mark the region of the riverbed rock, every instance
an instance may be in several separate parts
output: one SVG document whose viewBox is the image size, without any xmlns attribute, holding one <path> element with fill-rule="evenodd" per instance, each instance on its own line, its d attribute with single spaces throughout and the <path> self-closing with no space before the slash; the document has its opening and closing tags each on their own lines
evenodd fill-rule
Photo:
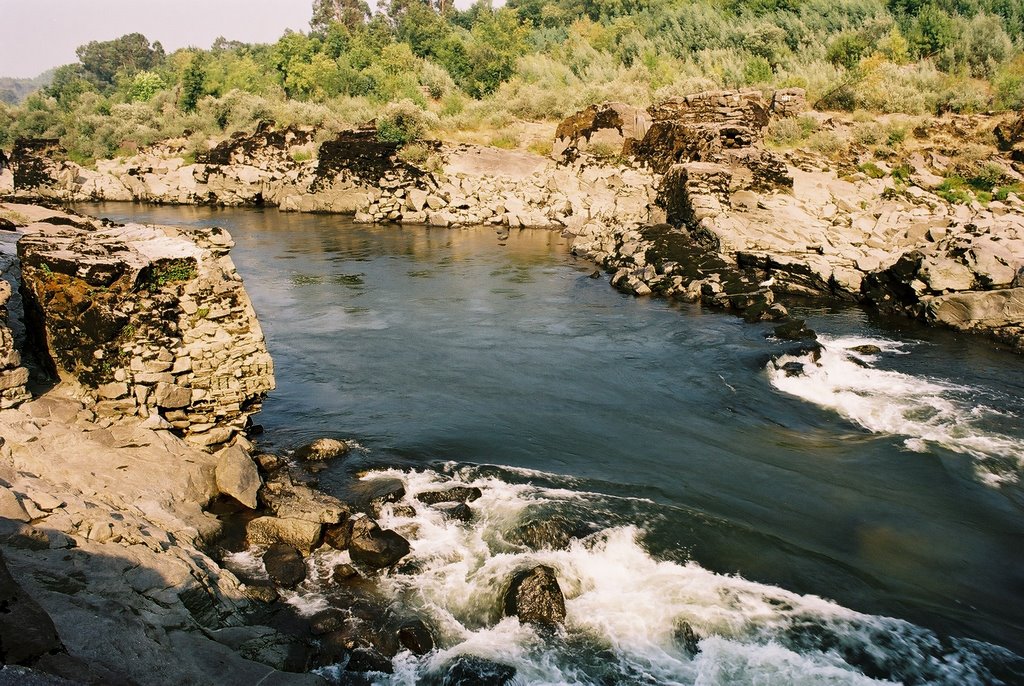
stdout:
<svg viewBox="0 0 1024 686">
<path fill-rule="evenodd" d="M 0 486 L 0 518 L 21 522 L 30 522 L 31 518 L 21 501 L 11 489 Z"/>
<path fill-rule="evenodd" d="M 482 497 L 482 492 L 480 488 L 476 487 L 455 486 L 444 490 L 436 491 L 428 491 L 422 492 L 416 495 L 416 499 L 428 505 L 433 505 L 439 503 L 463 503 L 472 502 Z"/>
<path fill-rule="evenodd" d="M 271 545 L 275 543 L 286 543 L 307 554 L 320 545 L 321 536 L 321 523 L 300 519 L 262 516 L 249 521 L 246 526 L 246 539 L 250 545 Z"/>
<path fill-rule="evenodd" d="M 250 509 L 255 509 L 257 505 L 257 494 L 262 483 L 256 466 L 246 453 L 236 445 L 221 451 L 219 455 L 215 473 L 217 486 L 221 493 L 229 496 Z"/>
<path fill-rule="evenodd" d="M 63 646 L 53 622 L 45 610 L 20 587 L 11 576 L 2 554 L 0 554 L 0 608 L 4 608 L 0 615 L 0 655 L 5 663 L 31 665 L 45 655 L 65 651 Z"/>
<path fill-rule="evenodd" d="M 339 523 L 324 526 L 323 531 L 324 542 L 333 548 L 339 550 L 344 550 L 348 549 L 352 534 L 352 521 L 344 521 Z"/>
<path fill-rule="evenodd" d="M 406 495 L 404 482 L 400 479 L 394 478 L 376 478 L 357 482 L 351 489 L 352 493 L 351 502 L 360 510 L 364 512 L 379 515 L 381 509 L 384 505 L 400 502 Z"/>
<path fill-rule="evenodd" d="M 566 614 L 564 598 L 554 570 L 549 566 L 539 565 L 530 569 L 518 572 L 512 577 L 504 596 L 504 615 L 509 616 L 517 616 L 522 622 L 542 625 L 555 625 L 564 621 Z"/>
<path fill-rule="evenodd" d="M 315 440 L 296 449 L 293 455 L 298 460 L 321 461 L 328 460 L 343 456 L 350 451 L 350 446 L 343 441 L 324 437 Z"/>
<path fill-rule="evenodd" d="M 298 519 L 328 525 L 334 525 L 348 518 L 350 511 L 349 507 L 336 498 L 297 481 L 285 471 L 281 471 L 268 478 L 266 484 L 260 495 L 260 500 L 267 509 L 277 517 L 287 519 Z"/>
<path fill-rule="evenodd" d="M 376 569 L 383 569 L 393 565 L 410 552 L 410 546 L 408 541 L 394 530 L 382 530 L 376 522 L 368 517 L 359 517 L 353 522 L 351 537 L 349 544 L 349 551 L 352 561 Z"/>
<path fill-rule="evenodd" d="M 568 548 L 574 540 L 582 539 L 598 531 L 599 527 L 582 519 L 556 514 L 531 519 L 517 526 L 506 534 L 506 539 L 510 542 L 525 546 L 533 550 L 563 550 Z"/>
<path fill-rule="evenodd" d="M 275 583 L 287 588 L 292 588 L 306 578 L 307 569 L 301 552 L 294 546 L 284 543 L 273 543 L 261 558 L 268 575 Z"/>
<path fill-rule="evenodd" d="M 430 631 L 421 619 L 413 619 L 402 624 L 398 631 L 398 639 L 402 646 L 413 654 L 419 656 L 425 655 L 434 649 L 435 644 Z"/>
<path fill-rule="evenodd" d="M 505 686 L 514 682 L 517 669 L 513 666 L 474 656 L 468 655 L 459 657 L 443 667 L 444 675 L 441 680 L 442 686 Z"/>
</svg>

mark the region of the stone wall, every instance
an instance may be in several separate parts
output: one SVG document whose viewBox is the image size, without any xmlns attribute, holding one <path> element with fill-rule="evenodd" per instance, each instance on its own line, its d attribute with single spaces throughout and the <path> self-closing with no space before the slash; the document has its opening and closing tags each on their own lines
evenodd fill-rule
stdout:
<svg viewBox="0 0 1024 686">
<path fill-rule="evenodd" d="M 18 243 L 27 328 L 33 345 L 48 358 L 51 373 L 77 381 L 95 401 L 95 413 L 112 419 L 136 414 L 149 419 L 154 427 L 171 428 L 195 444 L 207 446 L 228 442 L 258 408 L 264 395 L 274 387 L 273 367 L 258 320 L 228 253 L 233 244 L 229 234 L 219 229 L 183 229 L 138 225 L 79 228 L 36 223 Z"/>
</svg>

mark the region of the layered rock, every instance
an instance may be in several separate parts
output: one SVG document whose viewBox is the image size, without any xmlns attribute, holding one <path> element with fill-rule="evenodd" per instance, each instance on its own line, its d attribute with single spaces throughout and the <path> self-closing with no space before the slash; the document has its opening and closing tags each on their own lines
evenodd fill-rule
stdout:
<svg viewBox="0 0 1024 686">
<path fill-rule="evenodd" d="M 29 375 L 28 369 L 21 364 L 21 355 L 16 347 L 13 332 L 8 323 L 8 304 L 12 296 L 13 273 L 17 270 L 14 243 L 17 234 L 0 235 L 0 410 L 13 407 L 31 397 L 27 389 Z"/>
<path fill-rule="evenodd" d="M 3 492 L 12 495 L 25 515 L 0 521 L 0 545 L 12 578 L 49 617 L 49 622 L 37 612 L 31 625 L 46 642 L 19 643 L 17 661 L 6 637 L 1 636 L 6 658 L 83 683 L 205 683 L 215 668 L 244 683 L 323 684 L 317 676 L 285 673 L 267 665 L 267 655 L 243 651 L 223 638 L 224 632 L 240 630 L 254 608 L 249 589 L 204 551 L 219 529 L 218 519 L 200 508 L 219 494 L 215 475 L 219 458 L 166 432 L 147 429 L 139 418 L 128 418 L 112 426 L 97 419 L 86 403 L 68 397 L 63 386 L 17 408 L 0 411 L 0 480 Z M 18 639 L 28 638 L 29 622 L 16 618 Z M 3 582 L 5 594 L 17 593 L 11 583 Z"/>
<path fill-rule="evenodd" d="M 221 229 L 182 229 L 137 225 L 77 228 L 32 224 L 18 244 L 26 318 L 30 337 L 55 376 L 76 380 L 95 401 L 95 412 L 110 419 L 135 414 L 150 419 L 153 426 L 172 428 L 199 445 L 214 445 L 226 442 L 240 430 L 274 384 L 272 363 L 264 342 L 262 330 L 228 253 L 233 242 Z"/>
</svg>

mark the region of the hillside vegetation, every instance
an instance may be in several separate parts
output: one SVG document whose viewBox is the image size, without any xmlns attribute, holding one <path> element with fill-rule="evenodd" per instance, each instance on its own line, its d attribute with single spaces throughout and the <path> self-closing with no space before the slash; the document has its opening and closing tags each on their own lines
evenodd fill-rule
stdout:
<svg viewBox="0 0 1024 686">
<path fill-rule="evenodd" d="M 271 118 L 279 124 L 315 125 L 329 131 L 377 119 L 382 136 L 403 141 L 425 130 L 455 138 L 476 133 L 493 146 L 518 147 L 516 121 L 549 121 L 601 100 L 617 100 L 643 106 L 675 95 L 721 87 L 803 87 L 819 109 L 917 114 L 1018 109 L 1024 106 L 1024 0 L 557 0 L 510 0 L 498 10 L 484 0 L 463 11 L 447 1 L 393 0 L 374 15 L 358 0 L 316 0 L 309 33 L 287 32 L 274 44 L 245 44 L 220 38 L 208 49 L 186 48 L 169 54 L 139 33 L 79 47 L 78 62 L 57 68 L 52 83 L 16 106 L 0 103 L 0 147 L 9 148 L 18 136 L 57 138 L 79 162 L 127 154 L 163 138 L 187 136 L 198 152 L 208 140 Z"/>
</svg>

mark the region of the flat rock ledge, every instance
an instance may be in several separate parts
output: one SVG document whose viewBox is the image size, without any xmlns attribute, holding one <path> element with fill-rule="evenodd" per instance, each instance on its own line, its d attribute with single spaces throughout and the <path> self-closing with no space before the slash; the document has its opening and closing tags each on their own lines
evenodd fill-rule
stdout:
<svg viewBox="0 0 1024 686">
<path fill-rule="evenodd" d="M 273 365 L 256 315 L 228 253 L 233 244 L 229 234 L 218 228 L 183 229 L 135 224 L 115 226 L 60 212 L 40 217 L 40 208 L 9 204 L 0 206 L 9 213 L 30 218 L 18 227 L 17 255 L 21 274 L 21 291 L 29 347 L 52 377 L 78 384 L 98 418 L 114 421 L 129 415 L 146 419 L 151 427 L 170 429 L 199 446 L 216 446 L 228 442 L 243 429 L 267 392 L 274 388 Z M 0 329 L 0 347 L 6 340 Z"/>
<path fill-rule="evenodd" d="M 201 508 L 220 494 L 216 474 L 220 458 L 164 430 L 146 428 L 141 417 L 127 417 L 111 427 L 95 420 L 81 400 L 66 396 L 67 387 L 58 387 L 44 396 L 0 412 L 0 551 L 15 585 L 4 592 L 25 598 L 20 615 L 0 614 L 0 632 L 10 667 L 43 679 L 55 675 L 79 684 L 128 684 L 209 683 L 212 677 L 231 684 L 270 684 L 323 685 L 316 675 L 284 672 L 263 654 L 254 655 L 223 637 L 234 632 L 253 632 L 251 613 L 260 606 L 252 590 L 205 552 L 220 530 L 219 520 Z"/>
</svg>

